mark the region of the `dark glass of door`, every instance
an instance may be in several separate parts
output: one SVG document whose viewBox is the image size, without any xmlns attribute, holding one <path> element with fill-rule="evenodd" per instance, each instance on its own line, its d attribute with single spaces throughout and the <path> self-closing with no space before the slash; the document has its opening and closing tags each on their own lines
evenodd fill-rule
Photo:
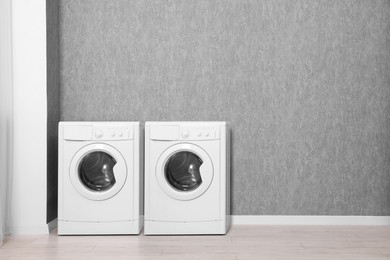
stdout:
<svg viewBox="0 0 390 260">
<path fill-rule="evenodd" d="M 116 182 L 113 169 L 116 163 L 116 161 L 112 156 L 107 153 L 100 151 L 92 152 L 86 155 L 80 162 L 78 171 L 79 177 L 84 186 L 93 191 L 104 191 L 108 190 L 115 185 Z"/>
<path fill-rule="evenodd" d="M 170 185 L 174 188 L 180 191 L 190 191 L 194 190 L 200 186 L 202 182 L 201 174 L 199 169 L 203 162 L 199 156 L 191 152 L 187 151 L 182 151 L 172 155 L 168 160 L 165 166 L 165 177 Z"/>
</svg>

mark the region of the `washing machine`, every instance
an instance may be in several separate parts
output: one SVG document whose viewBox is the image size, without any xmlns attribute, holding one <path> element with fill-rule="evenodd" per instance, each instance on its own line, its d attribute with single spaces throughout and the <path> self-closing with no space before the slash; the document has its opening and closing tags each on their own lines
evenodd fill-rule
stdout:
<svg viewBox="0 0 390 260">
<path fill-rule="evenodd" d="M 139 122 L 60 122 L 59 126 L 58 211 L 58 235 L 117 234 L 139 234 L 143 225 L 143 180 L 142 175 L 143 155 L 141 138 L 142 130 Z"/>
<path fill-rule="evenodd" d="M 196 234 L 226 234 L 230 224 L 230 135 L 228 124 L 224 122 L 145 122 L 145 216 L 144 231 L 145 235 Z"/>
</svg>

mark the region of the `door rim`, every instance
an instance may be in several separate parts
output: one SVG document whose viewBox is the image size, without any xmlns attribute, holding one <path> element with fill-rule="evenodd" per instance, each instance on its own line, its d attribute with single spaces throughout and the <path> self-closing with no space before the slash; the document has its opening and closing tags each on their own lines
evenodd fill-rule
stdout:
<svg viewBox="0 0 390 260">
<path fill-rule="evenodd" d="M 155 170 L 155 175 L 160 188 L 162 189 L 164 193 L 173 198 L 177 200 L 183 200 L 183 201 L 196 199 L 205 193 L 209 188 L 213 180 L 214 176 L 214 166 L 212 161 L 209 155 L 202 148 L 197 145 L 188 143 L 180 143 L 172 146 L 163 151 L 158 159 Z M 184 151 L 193 153 L 198 156 L 202 159 L 203 163 L 200 167 L 200 171 L 202 179 L 202 183 L 195 189 L 190 191 L 181 191 L 174 188 L 168 181 L 165 176 L 165 167 L 171 156 L 177 153 Z M 204 172 L 211 172 L 211 174 L 202 174 L 204 168 Z"/>
<path fill-rule="evenodd" d="M 82 148 L 75 153 L 71 161 L 69 169 L 69 177 L 73 187 L 79 194 L 86 198 L 90 200 L 100 201 L 109 199 L 116 195 L 123 187 L 127 179 L 128 174 L 126 161 L 121 153 L 117 149 L 110 145 L 106 144 L 99 143 L 97 144 L 90 144 Z M 91 190 L 83 184 L 79 177 L 78 170 L 80 163 L 86 155 L 93 152 L 103 152 L 108 154 L 114 158 L 117 162 L 113 169 L 116 181 L 116 183 L 109 189 L 105 191 L 95 191 Z"/>
</svg>

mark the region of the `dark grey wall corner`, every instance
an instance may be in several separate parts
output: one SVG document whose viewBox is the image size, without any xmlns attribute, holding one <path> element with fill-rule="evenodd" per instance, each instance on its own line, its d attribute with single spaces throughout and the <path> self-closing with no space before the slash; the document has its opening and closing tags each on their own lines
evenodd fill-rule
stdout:
<svg viewBox="0 0 390 260">
<path fill-rule="evenodd" d="M 58 179 L 58 124 L 60 117 L 60 109 L 59 98 L 60 88 L 59 47 L 59 0 L 46 0 L 47 44 L 47 223 L 48 223 L 57 217 Z"/>
</svg>

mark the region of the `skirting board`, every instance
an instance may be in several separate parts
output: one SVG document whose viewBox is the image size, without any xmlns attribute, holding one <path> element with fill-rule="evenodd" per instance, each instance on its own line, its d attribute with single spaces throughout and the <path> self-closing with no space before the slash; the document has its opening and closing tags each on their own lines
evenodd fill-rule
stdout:
<svg viewBox="0 0 390 260">
<path fill-rule="evenodd" d="M 15 225 L 11 227 L 11 235 L 38 235 L 49 234 L 49 229 L 47 224 L 43 224 L 41 225 L 15 226 Z"/>
<path fill-rule="evenodd" d="M 11 232 L 9 232 L 13 235 L 39 235 L 48 234 L 56 228 L 57 228 L 57 219 L 53 220 L 47 224 L 38 225 L 14 226 L 11 227 Z"/>
<path fill-rule="evenodd" d="M 390 216 L 297 216 L 263 215 L 232 215 L 232 225 L 348 225 L 350 226 L 355 225 L 359 226 L 363 225 L 370 226 L 390 226 Z"/>
<path fill-rule="evenodd" d="M 49 233 L 50 233 L 55 229 L 57 229 L 58 225 L 58 220 L 56 217 L 55 219 L 48 223 L 48 225 Z"/>
</svg>

